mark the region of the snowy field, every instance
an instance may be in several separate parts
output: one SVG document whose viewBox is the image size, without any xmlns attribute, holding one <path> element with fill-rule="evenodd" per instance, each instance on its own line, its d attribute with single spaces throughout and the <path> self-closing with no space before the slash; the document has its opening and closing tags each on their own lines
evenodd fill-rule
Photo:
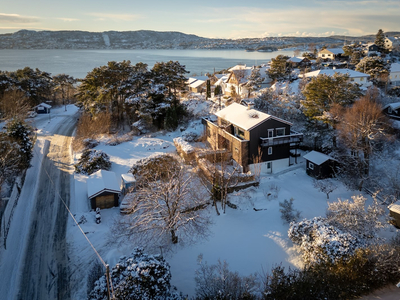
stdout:
<svg viewBox="0 0 400 300">
<path fill-rule="evenodd" d="M 166 260 L 171 264 L 172 282 L 182 293 L 194 296 L 195 290 L 195 271 L 198 267 L 197 258 L 201 253 L 208 264 L 216 264 L 218 260 L 227 261 L 231 271 L 237 271 L 242 275 L 267 272 L 277 265 L 301 267 L 300 256 L 287 236 L 289 225 L 282 222 L 279 203 L 286 199 L 294 198 L 294 208 L 301 211 L 301 218 L 309 218 L 325 215 L 327 204 L 326 195 L 314 188 L 312 178 L 306 175 L 304 159 L 299 158 L 298 163 L 277 174 L 271 175 L 262 174 L 259 187 L 253 187 L 229 195 L 229 200 L 238 205 L 238 209 L 227 208 L 226 213 L 217 216 L 213 207 L 209 207 L 213 221 L 210 237 L 191 245 L 177 245 L 173 252 L 166 255 Z M 102 224 L 95 224 L 95 213 L 90 211 L 86 185 L 87 176 L 79 174 L 71 174 L 74 179 L 71 188 L 71 201 L 70 208 L 77 221 L 87 219 L 80 226 L 101 257 L 112 267 L 116 264 L 120 256 L 130 254 L 135 245 L 127 243 L 122 245 L 114 243 L 109 228 L 120 215 L 119 208 L 101 210 Z M 203 128 L 199 119 L 183 131 L 165 132 L 135 137 L 130 141 L 115 146 L 107 145 L 108 139 L 104 137 L 95 149 L 102 150 L 110 156 L 112 163 L 111 171 L 115 172 L 118 178 L 129 170 L 137 160 L 162 153 L 175 153 L 176 149 L 172 140 L 186 132 L 201 133 Z M 79 229 L 70 217 L 67 234 L 71 264 L 73 299 L 86 299 L 86 286 L 87 276 L 95 262 L 100 262 L 95 252 Z M 75 106 L 68 106 L 67 111 L 62 108 L 52 110 L 51 116 L 39 116 L 31 120 L 33 126 L 37 129 L 38 139 L 32 164 L 40 163 L 40 154 L 47 135 L 63 120 L 63 116 L 77 113 Z M 347 190 L 342 184 L 330 196 L 331 202 L 338 198 L 347 199 L 360 192 Z M 16 248 L 14 253 L 10 250 L 3 254 L 2 261 L 17 261 L 21 251 Z M 10 237 L 17 239 L 26 238 L 27 226 L 20 226 Z M 29 208 L 14 216 L 22 224 L 28 224 Z M 32 179 L 36 176 L 28 171 L 26 183 L 32 184 L 33 191 L 37 182 Z M 194 103 L 198 110 L 203 112 L 210 108 L 201 103 Z M 6 270 L 8 265 L 4 264 L 0 267 L 3 275 L 18 271 Z M 74 164 L 78 160 L 80 153 L 73 153 L 71 148 Z M 395 230 L 390 227 L 389 234 Z"/>
<path fill-rule="evenodd" d="M 200 240 L 195 244 L 175 247 L 173 253 L 166 254 L 166 259 L 171 264 L 172 282 L 182 293 L 194 296 L 195 290 L 194 271 L 198 268 L 197 259 L 199 254 L 203 254 L 203 260 L 210 264 L 216 264 L 218 260 L 227 261 L 231 271 L 237 271 L 242 275 L 266 272 L 278 264 L 285 266 L 301 267 L 301 258 L 286 234 L 290 225 L 282 223 L 279 203 L 286 199 L 294 198 L 294 208 L 301 211 L 301 218 L 311 218 L 325 215 L 327 204 L 326 195 L 314 188 L 312 178 L 306 175 L 304 159 L 300 158 L 297 164 L 278 174 L 270 175 L 262 175 L 259 187 L 253 187 L 229 195 L 229 200 L 238 205 L 238 209 L 227 208 L 226 214 L 216 215 L 214 208 L 209 207 L 213 222 L 210 236 L 205 240 Z M 75 174 L 75 178 L 71 202 L 71 208 L 78 221 L 83 215 L 88 221 L 82 225 L 83 230 L 105 261 L 111 266 L 116 264 L 120 256 L 130 254 L 135 244 L 116 245 L 112 241 L 109 230 L 115 219 L 120 217 L 119 208 L 101 210 L 102 224 L 95 224 L 95 213 L 90 211 L 86 187 L 87 176 Z M 130 141 L 114 146 L 107 145 L 105 139 L 95 148 L 103 151 L 110 156 L 112 163 L 111 171 L 115 172 L 118 178 L 129 170 L 136 161 L 153 155 L 177 151 L 173 143 L 173 138 L 181 136 L 184 132 L 179 131 L 135 137 Z M 76 281 L 81 283 L 86 272 L 90 271 L 91 265 L 98 258 L 76 226 L 71 221 L 68 232 L 71 256 L 77 271 Z M 348 190 L 341 184 L 330 196 L 331 201 L 341 198 L 348 199 L 360 192 Z M 202 126 L 199 120 L 187 128 L 185 132 L 201 132 Z M 86 285 L 79 284 L 82 288 L 77 292 L 77 298 L 84 298 L 86 291 Z M 74 154 L 75 160 L 80 156 Z"/>
</svg>

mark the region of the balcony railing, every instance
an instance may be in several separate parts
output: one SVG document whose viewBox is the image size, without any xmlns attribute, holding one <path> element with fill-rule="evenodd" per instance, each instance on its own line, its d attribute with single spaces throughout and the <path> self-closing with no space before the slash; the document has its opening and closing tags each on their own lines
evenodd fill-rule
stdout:
<svg viewBox="0 0 400 300">
<path fill-rule="evenodd" d="M 299 133 L 293 133 L 293 134 L 281 136 L 266 138 L 260 137 L 262 147 L 277 145 L 285 144 L 298 143 L 302 142 L 303 140 L 303 134 Z"/>
</svg>

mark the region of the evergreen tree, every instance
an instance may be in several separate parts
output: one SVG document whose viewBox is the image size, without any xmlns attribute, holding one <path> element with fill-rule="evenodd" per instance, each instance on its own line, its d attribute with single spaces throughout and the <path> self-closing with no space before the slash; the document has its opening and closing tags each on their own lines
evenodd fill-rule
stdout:
<svg viewBox="0 0 400 300">
<path fill-rule="evenodd" d="M 389 74 L 390 64 L 385 61 L 382 57 L 377 56 L 375 57 L 364 57 L 356 66 L 356 71 L 362 72 L 367 74 L 370 75 L 371 79 L 374 83 L 378 83 L 383 78 Z"/>
<path fill-rule="evenodd" d="M 349 80 L 349 76 L 336 73 L 332 76 L 324 75 L 320 75 L 312 79 L 306 86 L 303 92 L 306 100 L 302 101 L 304 114 L 310 119 L 322 119 L 325 123 L 330 121 L 324 118 L 334 104 L 337 104 L 341 106 L 347 106 L 353 103 L 355 99 L 359 97 L 361 93 L 359 86 L 350 82 Z"/>
<path fill-rule="evenodd" d="M 22 170 L 26 169 L 30 167 L 30 161 L 33 156 L 32 149 L 33 151 L 33 142 L 32 133 L 30 127 L 22 121 L 17 119 L 14 119 L 7 124 L 7 134 L 11 141 L 17 143 L 18 147 L 17 153 L 20 158 L 19 163 L 19 169 Z"/>
<path fill-rule="evenodd" d="M 206 83 L 206 99 L 211 98 L 211 85 L 210 80 L 207 80 Z"/>
<path fill-rule="evenodd" d="M 385 37 L 384 33 L 382 29 L 379 29 L 376 35 L 375 42 L 375 43 L 380 49 L 380 51 L 384 51 L 385 49 Z"/>
<path fill-rule="evenodd" d="M 268 74 L 271 79 L 275 81 L 276 80 L 283 80 L 288 78 L 292 70 L 291 71 L 291 66 L 289 62 L 288 63 L 289 56 L 279 55 L 275 58 L 271 58 L 271 65 L 269 71 L 268 69 Z"/>
</svg>

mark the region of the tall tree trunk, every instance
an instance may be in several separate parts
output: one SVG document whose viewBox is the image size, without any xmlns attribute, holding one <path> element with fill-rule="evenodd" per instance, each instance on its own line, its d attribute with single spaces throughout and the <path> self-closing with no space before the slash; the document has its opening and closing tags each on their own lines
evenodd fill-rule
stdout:
<svg viewBox="0 0 400 300">
<path fill-rule="evenodd" d="M 178 236 L 176 234 L 174 229 L 171 229 L 171 239 L 173 244 L 177 244 L 178 242 Z"/>
</svg>

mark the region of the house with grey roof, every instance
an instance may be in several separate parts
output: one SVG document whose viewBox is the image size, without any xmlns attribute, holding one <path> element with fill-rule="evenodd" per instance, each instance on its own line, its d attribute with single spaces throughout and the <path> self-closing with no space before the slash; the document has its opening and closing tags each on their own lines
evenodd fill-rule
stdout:
<svg viewBox="0 0 400 300">
<path fill-rule="evenodd" d="M 245 106 L 237 103 L 232 104 L 214 114 L 218 119 L 206 118 L 203 119 L 207 141 L 214 150 L 225 149 L 231 153 L 233 158 L 242 168 L 243 172 L 254 170 L 257 166 L 262 172 L 269 173 L 276 172 L 296 162 L 296 158 L 291 158 L 291 149 L 296 151 L 303 139 L 303 134 L 291 131 L 292 123 L 274 116 L 253 109 L 249 106 Z"/>
</svg>

